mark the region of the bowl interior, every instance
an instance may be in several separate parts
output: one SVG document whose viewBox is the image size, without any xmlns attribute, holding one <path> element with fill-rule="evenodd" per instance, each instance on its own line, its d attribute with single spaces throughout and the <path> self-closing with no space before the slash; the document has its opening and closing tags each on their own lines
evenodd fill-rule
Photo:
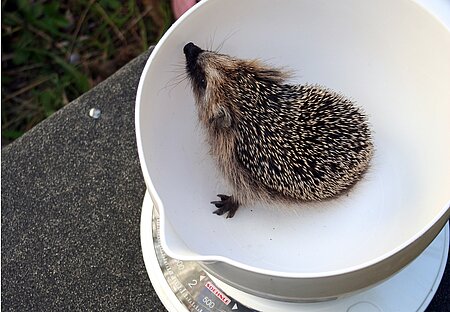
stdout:
<svg viewBox="0 0 450 312">
<path fill-rule="evenodd" d="M 224 257 L 251 268 L 286 273 L 312 273 L 336 271 L 358 266 L 384 256 L 422 231 L 441 214 L 450 198 L 450 36 L 448 30 L 413 1 L 374 1 L 344 0 L 337 1 L 295 0 L 272 1 L 268 0 L 227 1 L 209 0 L 179 20 L 160 42 L 143 74 L 137 108 L 138 142 L 147 184 L 163 216 L 161 220 L 174 230 L 161 233 L 164 245 L 170 255 L 180 259 L 199 256 L 214 259 Z M 199 125 L 189 81 L 178 78 L 184 71 L 183 47 L 189 40 L 204 48 L 220 48 L 220 52 L 242 58 L 259 58 L 273 65 L 287 67 L 296 74 L 291 83 L 320 84 L 335 90 L 355 100 L 368 114 L 373 130 L 376 150 L 369 172 L 347 195 L 321 203 L 302 203 L 288 207 L 278 205 L 241 207 L 234 218 L 226 219 L 212 214 L 214 208 L 210 203 L 218 193 L 228 193 L 229 189 L 210 157 L 202 129 Z"/>
</svg>

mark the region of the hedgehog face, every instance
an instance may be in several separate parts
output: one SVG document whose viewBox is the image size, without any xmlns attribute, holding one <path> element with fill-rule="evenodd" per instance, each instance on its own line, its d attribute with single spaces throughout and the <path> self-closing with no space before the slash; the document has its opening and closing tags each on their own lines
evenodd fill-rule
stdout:
<svg viewBox="0 0 450 312">
<path fill-rule="evenodd" d="M 228 56 L 210 51 L 203 50 L 192 43 L 187 43 L 183 49 L 186 59 L 186 71 L 190 79 L 195 99 L 198 106 L 200 118 L 201 120 L 209 123 L 220 118 L 222 125 L 230 125 L 232 116 L 231 112 L 230 101 L 233 97 L 237 86 L 236 71 L 238 61 Z"/>
<path fill-rule="evenodd" d="M 183 49 L 186 59 L 186 70 L 191 82 L 194 93 L 197 99 L 204 103 L 205 97 L 211 98 L 214 94 L 220 93 L 225 85 L 230 83 L 235 80 L 232 76 L 234 77 L 237 60 L 225 55 L 202 49 L 192 43 L 187 43 Z"/>
<path fill-rule="evenodd" d="M 186 44 L 183 50 L 186 58 L 186 70 L 191 80 L 193 88 L 195 93 L 203 93 L 206 88 L 206 80 L 205 73 L 202 67 L 198 64 L 199 55 L 205 51 L 191 42 Z"/>
<path fill-rule="evenodd" d="M 230 126 L 240 114 L 240 104 L 244 101 L 256 101 L 261 91 L 270 85 L 282 83 L 288 77 L 285 72 L 273 68 L 269 68 L 257 60 L 241 60 L 222 54 L 211 51 L 203 50 L 191 42 L 184 46 L 183 52 L 186 58 L 186 71 L 190 79 L 195 99 L 199 109 L 200 119 L 206 122 L 210 122 L 217 119 L 221 120 L 220 125 Z"/>
</svg>

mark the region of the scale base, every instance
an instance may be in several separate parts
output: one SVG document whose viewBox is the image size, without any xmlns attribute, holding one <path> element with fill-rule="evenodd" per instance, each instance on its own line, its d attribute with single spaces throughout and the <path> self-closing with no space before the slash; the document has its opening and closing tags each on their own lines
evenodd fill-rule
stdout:
<svg viewBox="0 0 450 312">
<path fill-rule="evenodd" d="M 431 301 L 443 276 L 448 255 L 449 247 L 449 227 L 448 223 L 426 250 L 418 257 L 401 271 L 378 285 L 355 294 L 329 301 L 313 303 L 291 303 L 268 300 L 245 293 L 209 276 L 197 262 L 176 260 L 166 255 L 161 246 L 159 235 L 159 217 L 147 192 L 143 204 L 141 219 L 141 241 L 144 260 L 147 271 L 154 288 L 162 302 L 169 312 L 206 312 L 210 311 L 261 312 L 277 311 L 282 312 L 351 312 L 424 311 Z"/>
</svg>

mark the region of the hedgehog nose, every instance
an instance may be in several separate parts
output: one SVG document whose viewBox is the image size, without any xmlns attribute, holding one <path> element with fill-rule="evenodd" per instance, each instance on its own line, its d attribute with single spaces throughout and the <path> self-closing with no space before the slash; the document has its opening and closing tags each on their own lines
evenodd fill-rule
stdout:
<svg viewBox="0 0 450 312">
<path fill-rule="evenodd" d="M 184 46 L 183 51 L 185 55 L 187 60 L 192 60 L 196 59 L 201 52 L 203 52 L 203 50 L 191 42 L 190 42 Z"/>
</svg>

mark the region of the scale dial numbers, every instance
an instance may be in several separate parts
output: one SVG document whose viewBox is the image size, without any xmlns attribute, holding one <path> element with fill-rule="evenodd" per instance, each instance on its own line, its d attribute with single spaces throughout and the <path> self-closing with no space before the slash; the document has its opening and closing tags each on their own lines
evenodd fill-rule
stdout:
<svg viewBox="0 0 450 312">
<path fill-rule="evenodd" d="M 188 283 L 188 285 L 191 289 L 198 284 L 198 281 L 195 279 L 192 280 L 192 281 Z"/>
</svg>

